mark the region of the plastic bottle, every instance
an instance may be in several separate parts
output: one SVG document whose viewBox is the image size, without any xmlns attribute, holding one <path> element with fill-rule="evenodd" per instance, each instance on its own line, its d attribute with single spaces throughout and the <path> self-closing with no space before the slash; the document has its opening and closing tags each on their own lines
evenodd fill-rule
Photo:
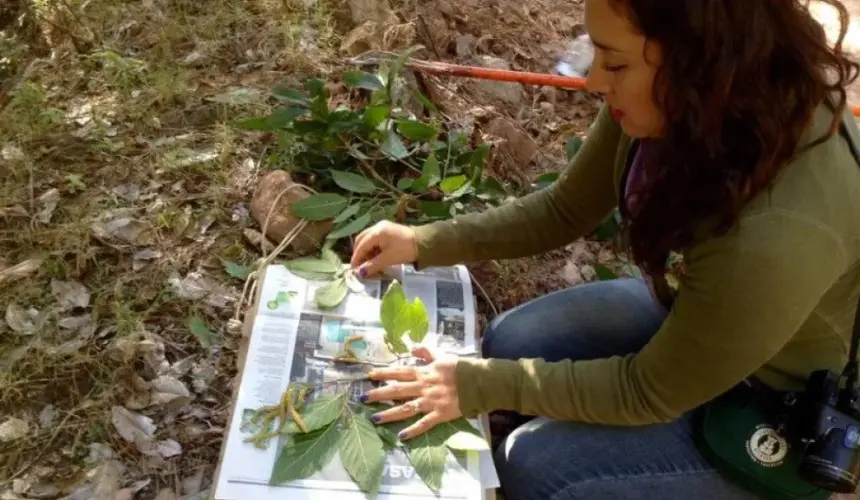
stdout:
<svg viewBox="0 0 860 500">
<path fill-rule="evenodd" d="M 583 34 L 578 37 L 569 43 L 567 49 L 555 66 L 555 70 L 561 75 L 577 77 L 585 77 L 588 73 L 594 60 L 594 49 L 590 38 L 587 34 Z"/>
</svg>

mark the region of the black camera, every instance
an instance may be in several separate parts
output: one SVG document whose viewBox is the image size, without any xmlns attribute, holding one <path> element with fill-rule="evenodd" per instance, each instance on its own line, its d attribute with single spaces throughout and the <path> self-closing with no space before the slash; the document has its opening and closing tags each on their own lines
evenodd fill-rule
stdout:
<svg viewBox="0 0 860 500">
<path fill-rule="evenodd" d="M 839 387 L 840 375 L 828 370 L 815 371 L 811 374 L 804 390 L 791 405 L 795 411 L 792 425 L 797 436 L 806 446 L 798 473 L 803 479 L 823 489 L 841 493 L 854 493 L 860 481 L 860 421 L 860 390 L 855 389 L 849 366 L 846 370 L 850 380 L 843 389 Z"/>
</svg>

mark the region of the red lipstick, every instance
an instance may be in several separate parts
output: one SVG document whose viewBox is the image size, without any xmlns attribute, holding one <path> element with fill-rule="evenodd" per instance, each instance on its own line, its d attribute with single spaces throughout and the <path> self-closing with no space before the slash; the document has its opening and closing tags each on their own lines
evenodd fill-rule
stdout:
<svg viewBox="0 0 860 500">
<path fill-rule="evenodd" d="M 615 108 L 610 107 L 610 111 L 612 118 L 616 121 L 620 121 L 625 116 L 624 112 Z"/>
</svg>

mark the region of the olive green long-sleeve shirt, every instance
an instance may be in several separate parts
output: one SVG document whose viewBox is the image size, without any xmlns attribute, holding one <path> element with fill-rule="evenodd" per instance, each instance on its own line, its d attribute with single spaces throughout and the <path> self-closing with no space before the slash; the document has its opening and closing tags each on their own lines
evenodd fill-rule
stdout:
<svg viewBox="0 0 860 500">
<path fill-rule="evenodd" d="M 605 424 L 638 425 L 669 421 L 707 401 L 753 374 L 777 388 L 799 388 L 813 369 L 841 370 L 846 360 L 851 327 L 860 289 L 860 168 L 849 146 L 849 136 L 860 146 L 860 131 L 846 112 L 846 131 L 802 154 L 783 170 L 770 190 L 761 193 L 747 205 L 734 229 L 726 235 L 705 237 L 684 250 L 685 273 L 669 315 L 652 340 L 639 353 L 596 360 L 549 362 L 538 359 L 460 359 L 457 370 L 460 406 L 466 417 L 500 408 L 553 418 Z M 619 202 L 620 185 L 631 141 L 603 109 L 579 153 L 553 186 L 491 210 L 417 227 L 418 266 L 425 267 L 489 259 L 515 258 L 542 253 L 569 243 L 593 230 Z M 828 130 L 833 111 L 821 105 L 802 143 L 812 142 Z"/>
</svg>

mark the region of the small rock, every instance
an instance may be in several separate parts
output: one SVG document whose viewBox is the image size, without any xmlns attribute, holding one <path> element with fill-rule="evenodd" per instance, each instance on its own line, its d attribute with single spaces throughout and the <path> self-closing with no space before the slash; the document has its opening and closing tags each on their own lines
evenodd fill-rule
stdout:
<svg viewBox="0 0 860 500">
<path fill-rule="evenodd" d="M 299 220 L 289 210 L 289 205 L 296 201 L 307 197 L 308 193 L 302 189 L 289 189 L 294 183 L 286 172 L 277 169 L 264 177 L 258 185 L 250 204 L 251 214 L 262 229 L 269 217 L 266 234 L 269 239 L 280 243 L 288 233 L 298 224 Z M 320 244 L 333 226 L 332 222 L 328 220 L 310 222 L 303 231 L 295 237 L 290 246 L 296 253 L 311 253 L 316 251 L 320 248 Z M 273 204 L 280 194 L 278 203 L 274 210 L 270 210 Z"/>
<path fill-rule="evenodd" d="M 504 101 L 511 104 L 520 104 L 522 100 L 523 85 L 519 83 L 507 82 L 500 82 L 485 80 L 475 82 L 476 86 L 483 92 L 493 97 Z M 491 56 L 481 56 L 481 65 L 485 67 L 499 69 L 511 69 L 510 64 L 503 59 Z"/>
<path fill-rule="evenodd" d="M 515 160 L 517 164 L 523 166 L 528 163 L 538 150 L 538 145 L 529 135 L 517 127 L 511 122 L 503 118 L 499 117 L 490 122 L 487 127 L 487 132 L 493 135 L 503 138 L 506 141 L 500 145 L 500 149 L 511 156 Z"/>
</svg>

